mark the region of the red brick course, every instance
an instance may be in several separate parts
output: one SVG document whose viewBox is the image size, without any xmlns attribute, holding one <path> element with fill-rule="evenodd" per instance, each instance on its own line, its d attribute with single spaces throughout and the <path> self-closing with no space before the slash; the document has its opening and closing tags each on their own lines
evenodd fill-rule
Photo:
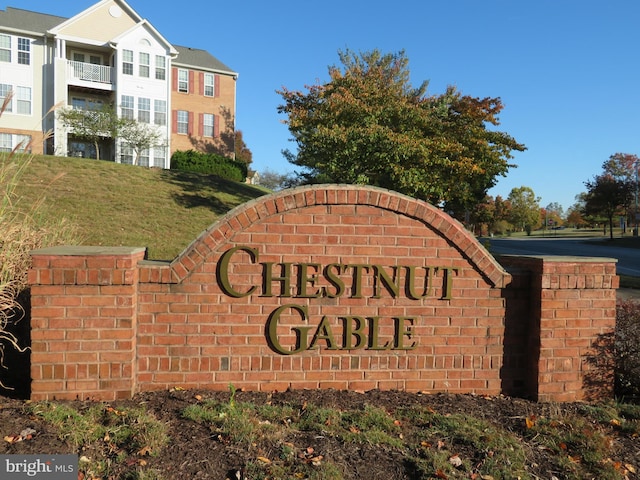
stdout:
<svg viewBox="0 0 640 480">
<path fill-rule="evenodd" d="M 124 398 L 140 391 L 180 387 L 225 390 L 230 386 L 254 390 L 321 388 L 367 390 L 375 388 L 414 391 L 521 395 L 540 400 L 581 400 L 589 397 L 589 360 L 594 342 L 614 327 L 617 280 L 614 260 L 504 257 L 499 264 L 463 226 L 432 205 L 375 187 L 331 186 L 304 187 L 266 196 L 234 209 L 201 235 L 181 256 L 169 263 L 143 261 L 144 249 L 72 247 L 34 251 L 30 277 L 32 299 L 32 398 Z"/>
</svg>

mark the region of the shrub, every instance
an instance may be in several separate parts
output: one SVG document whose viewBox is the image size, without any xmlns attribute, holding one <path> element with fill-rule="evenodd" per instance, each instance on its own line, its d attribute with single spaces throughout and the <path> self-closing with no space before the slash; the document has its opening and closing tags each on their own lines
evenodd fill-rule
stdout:
<svg viewBox="0 0 640 480">
<path fill-rule="evenodd" d="M 618 303 L 616 317 L 616 327 L 614 343 L 615 379 L 615 392 L 618 397 L 631 397 L 640 398 L 640 303 L 628 300 Z"/>
<path fill-rule="evenodd" d="M 226 179 L 240 182 L 244 182 L 247 176 L 247 168 L 246 164 L 216 154 L 199 152 L 192 150 L 186 151 L 176 151 L 171 158 L 171 169 L 200 173 L 216 175 Z"/>
</svg>

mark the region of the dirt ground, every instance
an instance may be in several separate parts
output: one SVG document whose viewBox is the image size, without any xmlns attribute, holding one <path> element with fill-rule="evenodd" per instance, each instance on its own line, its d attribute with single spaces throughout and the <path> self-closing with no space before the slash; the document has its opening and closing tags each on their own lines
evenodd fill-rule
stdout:
<svg viewBox="0 0 640 480">
<path fill-rule="evenodd" d="M 488 421 L 507 429 L 521 438 L 527 454 L 527 467 L 533 479 L 564 479 L 554 475 L 554 460 L 550 453 L 520 435 L 526 429 L 525 418 L 562 413 L 569 415 L 577 410 L 577 404 L 546 404 L 499 396 L 493 397 L 441 394 L 413 394 L 389 391 L 374 391 L 362 393 L 327 390 L 304 390 L 275 393 L 237 392 L 235 401 L 270 402 L 277 404 L 302 405 L 306 402 L 343 409 L 362 407 L 366 403 L 383 408 L 390 412 L 399 408 L 417 405 L 426 406 L 441 414 L 465 413 Z M 209 479 L 218 480 L 242 478 L 239 471 L 247 461 L 261 456 L 269 458 L 276 454 L 274 447 L 266 443 L 253 446 L 249 449 L 220 440 L 208 427 L 183 418 L 180 412 L 193 402 L 195 397 L 229 400 L 229 392 L 164 391 L 139 394 L 129 402 L 118 402 L 119 409 L 130 405 L 142 405 L 169 426 L 170 442 L 160 456 L 146 458 L 146 469 L 156 470 L 162 479 Z M 343 470 L 345 479 L 415 480 L 419 478 L 398 450 L 388 447 L 343 442 L 330 436 L 292 432 L 287 441 L 301 451 L 310 447 Z M 75 450 L 52 431 L 51 427 L 26 412 L 25 401 L 0 397 L 0 438 L 18 434 L 28 427 L 35 431 L 31 439 L 15 443 L 0 442 L 0 454 L 56 454 L 71 453 L 90 456 L 97 452 Z M 636 465 L 640 471 L 640 439 L 625 434 L 611 432 L 615 447 L 615 461 Z M 136 469 L 136 459 L 128 459 L 117 466 L 113 478 L 139 478 L 126 475 Z M 630 473 L 629 480 L 640 478 Z M 470 457 L 475 453 L 467 450 L 465 454 Z"/>
</svg>

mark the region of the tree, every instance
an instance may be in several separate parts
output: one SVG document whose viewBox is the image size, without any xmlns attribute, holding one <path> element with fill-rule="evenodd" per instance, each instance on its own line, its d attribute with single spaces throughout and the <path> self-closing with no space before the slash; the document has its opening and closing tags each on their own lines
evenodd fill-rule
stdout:
<svg viewBox="0 0 640 480">
<path fill-rule="evenodd" d="M 326 83 L 306 87 L 306 91 L 278 90 L 285 102 L 277 108 L 279 112 L 288 115 L 287 124 L 297 148 L 297 153 L 286 150 L 282 152 L 292 164 L 305 168 L 300 175 L 304 183 L 332 182 L 376 185 L 401 192 L 460 213 L 483 201 L 488 189 L 495 185 L 497 177 L 507 173 L 512 150 L 522 151 L 526 148 L 505 133 L 487 129 L 498 124 L 498 115 L 503 106 L 499 98 L 475 98 L 461 95 L 454 87 L 448 87 L 444 95 L 426 96 L 427 82 L 414 89 L 409 82 L 408 60 L 403 52 L 382 55 L 378 50 L 358 54 L 347 50 L 338 52 L 342 67 L 332 66 L 328 69 L 330 80 Z"/>
<path fill-rule="evenodd" d="M 493 197 L 486 195 L 483 202 L 476 204 L 470 212 L 471 231 L 478 235 L 485 235 L 490 232 L 490 226 L 494 223 L 496 207 Z"/>
<path fill-rule="evenodd" d="M 563 208 L 560 204 L 556 202 L 552 202 L 545 207 L 541 212 L 541 219 L 544 223 L 544 227 L 549 226 L 561 226 L 563 223 L 563 217 L 564 215 Z"/>
<path fill-rule="evenodd" d="M 292 187 L 297 185 L 297 177 L 294 173 L 281 174 L 269 169 L 267 169 L 260 174 L 260 185 L 271 190 L 276 191 Z"/>
<path fill-rule="evenodd" d="M 608 160 L 603 163 L 603 172 L 610 175 L 619 181 L 621 179 L 626 180 L 635 180 L 638 166 L 640 159 L 637 155 L 625 153 L 617 153 L 610 156 Z"/>
<path fill-rule="evenodd" d="M 235 160 L 243 163 L 249 166 L 252 162 L 252 152 L 247 146 L 243 138 L 243 134 L 241 130 L 235 130 L 234 134 L 235 136 L 234 144 L 235 152 Z"/>
<path fill-rule="evenodd" d="M 629 196 L 626 205 L 623 206 L 628 220 L 632 224 L 637 225 L 636 215 L 638 212 L 638 169 L 640 166 L 640 159 L 636 154 L 621 153 L 617 153 L 610 156 L 608 160 L 603 164 L 603 172 L 611 176 L 617 181 L 627 183 L 632 190 L 633 194 Z"/>
<path fill-rule="evenodd" d="M 530 234 L 532 230 L 538 227 L 540 223 L 540 208 L 539 204 L 540 198 L 535 196 L 534 191 L 529 187 L 524 186 L 512 189 L 508 197 L 508 199 L 511 204 L 511 213 L 510 220 L 513 225 Z"/>
<path fill-rule="evenodd" d="M 585 200 L 585 213 L 588 215 L 602 215 L 606 217 L 609 225 L 610 239 L 613 239 L 613 218 L 617 213 L 621 213 L 629 202 L 633 194 L 634 185 L 628 181 L 616 178 L 612 175 L 608 173 L 604 173 L 596 176 L 590 181 L 584 182 L 587 189 Z"/>
<path fill-rule="evenodd" d="M 588 222 L 583 213 L 584 209 L 584 205 L 577 203 L 568 208 L 566 220 L 567 224 L 576 228 L 580 228 L 588 226 Z"/>
<path fill-rule="evenodd" d="M 141 152 L 150 148 L 163 145 L 166 142 L 164 136 L 158 128 L 149 124 L 139 122 L 133 119 L 121 118 L 117 124 L 117 134 L 125 144 L 129 145 L 134 150 L 135 154 L 133 165 L 137 165 L 139 158 Z"/>
<path fill-rule="evenodd" d="M 61 109 L 57 111 L 58 118 L 65 127 L 69 129 L 76 138 L 93 143 L 96 151 L 96 156 L 99 161 L 100 157 L 100 142 L 105 138 L 115 138 L 117 134 L 120 122 L 116 111 L 112 105 L 104 105 L 99 108 L 85 110 L 81 109 L 67 108 Z"/>
</svg>

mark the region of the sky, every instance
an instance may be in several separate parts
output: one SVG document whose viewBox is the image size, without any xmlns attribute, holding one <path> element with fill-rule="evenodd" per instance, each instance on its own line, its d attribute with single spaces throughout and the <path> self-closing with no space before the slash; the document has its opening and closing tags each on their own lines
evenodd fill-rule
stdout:
<svg viewBox="0 0 640 480">
<path fill-rule="evenodd" d="M 295 171 L 280 152 L 296 148 L 277 108 L 284 101 L 276 91 L 282 88 L 297 89 L 328 80 L 328 66 L 340 64 L 337 51 L 349 49 L 359 53 L 377 49 L 384 53 L 406 52 L 413 86 L 429 81 L 428 94 L 441 95 L 452 84 L 463 94 L 481 98 L 498 96 L 504 105 L 498 128 L 528 147 L 525 152 L 515 152 L 511 162 L 517 165 L 489 191 L 489 195 L 507 197 L 512 189 L 527 185 L 540 199 L 540 206 L 558 202 L 565 210 L 575 203 L 575 196 L 585 191 L 584 182 L 602 172 L 602 164 L 615 152 L 640 154 L 640 1 L 627 0 L 409 0 L 395 2 L 375 0 L 325 0 L 321 2 L 249 0 L 218 2 L 191 0 L 185 4 L 152 0 L 128 0 L 128 4 L 142 17 L 148 20 L 170 43 L 204 49 L 238 73 L 236 125 L 253 155 L 253 168 L 259 172 L 267 170 L 280 173 Z M 96 3 L 92 0 L 17 0 L 0 4 L 2 9 L 8 6 L 69 17 Z"/>
</svg>

